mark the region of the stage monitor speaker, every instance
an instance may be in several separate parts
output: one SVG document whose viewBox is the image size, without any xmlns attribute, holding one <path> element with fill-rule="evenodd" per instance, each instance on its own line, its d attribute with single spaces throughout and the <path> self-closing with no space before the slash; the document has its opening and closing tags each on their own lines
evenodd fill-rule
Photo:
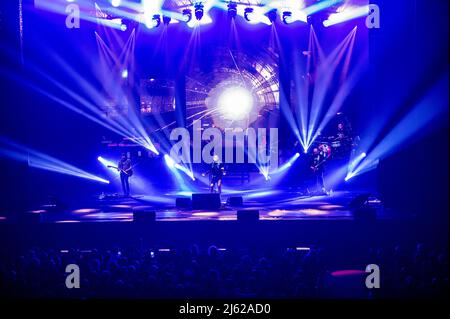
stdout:
<svg viewBox="0 0 450 319">
<path fill-rule="evenodd" d="M 133 222 L 138 223 L 147 223 L 154 222 L 156 219 L 156 215 L 155 211 L 145 210 L 134 210 L 133 213 Z"/>
<path fill-rule="evenodd" d="M 178 197 L 180 198 L 176 198 L 176 207 L 179 208 L 190 208 L 192 204 L 191 200 L 190 198 L 182 197 Z"/>
<path fill-rule="evenodd" d="M 229 197 L 227 200 L 227 205 L 232 206 L 243 206 L 243 200 L 242 196 L 239 196 L 235 197 Z"/>
<path fill-rule="evenodd" d="M 370 196 L 370 194 L 369 193 L 365 193 L 357 196 L 349 203 L 349 208 L 353 210 L 361 208 L 365 206 Z"/>
<path fill-rule="evenodd" d="M 201 210 L 205 209 L 210 210 L 218 210 L 222 207 L 221 206 L 220 194 L 216 193 L 198 193 L 196 194 L 192 194 L 192 208 Z"/>
<path fill-rule="evenodd" d="M 258 221 L 259 219 L 259 210 L 238 210 L 237 213 L 237 220 L 240 221 L 248 222 L 251 221 Z"/>
<path fill-rule="evenodd" d="M 369 193 L 364 193 L 366 194 L 361 194 L 357 196 L 349 203 L 349 207 L 353 215 L 354 219 L 354 220 L 363 221 L 372 221 L 376 219 L 377 215 L 377 213 L 376 208 L 372 207 L 368 204 L 368 202 L 370 195 Z"/>
</svg>

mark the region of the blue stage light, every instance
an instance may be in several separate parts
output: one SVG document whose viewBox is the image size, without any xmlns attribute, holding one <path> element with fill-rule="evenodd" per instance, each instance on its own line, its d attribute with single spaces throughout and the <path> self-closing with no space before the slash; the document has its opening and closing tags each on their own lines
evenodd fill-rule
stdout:
<svg viewBox="0 0 450 319">
<path fill-rule="evenodd" d="M 27 163 L 29 167 L 31 167 L 62 174 L 109 184 L 109 181 L 74 166 L 51 156 L 5 139 L 0 138 L 0 143 L 5 144 L 5 148 L 0 148 L 0 156 L 2 156 L 17 161 Z"/>
<path fill-rule="evenodd" d="M 234 19 L 236 17 L 237 13 L 237 4 L 234 2 L 230 1 L 230 3 L 228 5 L 228 16 L 232 19 Z"/>
<path fill-rule="evenodd" d="M 278 174 L 283 172 L 290 168 L 296 160 L 300 157 L 300 153 L 297 152 L 297 153 L 292 156 L 289 160 L 282 165 L 276 170 L 271 174 Z"/>
<path fill-rule="evenodd" d="M 192 10 L 188 9 L 184 9 L 182 13 L 183 17 L 184 17 L 184 21 L 187 23 L 191 21 L 192 17 Z"/>
<path fill-rule="evenodd" d="M 329 16 L 327 20 L 323 21 L 323 26 L 328 27 L 336 24 L 341 23 L 361 17 L 367 16 L 370 10 L 368 5 L 365 6 L 359 7 L 350 7 L 340 12 L 334 13 Z"/>
<path fill-rule="evenodd" d="M 372 147 L 371 150 L 357 166 L 352 169 L 351 175 L 355 176 L 360 175 L 376 168 L 380 160 L 383 159 L 396 152 L 402 147 L 410 143 L 416 138 L 422 136 L 420 133 L 426 128 L 436 129 L 438 127 L 431 125 L 435 122 L 438 123 L 442 116 L 448 116 L 448 74 L 445 74 L 430 90 L 400 121 L 376 146 Z"/>
<path fill-rule="evenodd" d="M 156 15 L 153 15 L 152 19 L 153 23 L 153 27 L 155 27 L 155 28 L 160 26 L 161 22 L 161 18 L 159 14 L 154 14 Z"/>
<path fill-rule="evenodd" d="M 194 6 L 195 12 L 195 16 L 198 21 L 200 21 L 202 19 L 204 12 L 204 5 L 201 3 L 196 3 Z"/>
<path fill-rule="evenodd" d="M 173 169 L 175 166 L 175 162 L 169 155 L 165 154 L 164 157 L 165 162 L 167 166 L 171 169 Z"/>
<path fill-rule="evenodd" d="M 191 178 L 191 180 L 195 181 L 195 178 L 192 172 L 185 168 L 179 164 L 176 163 L 169 155 L 165 154 L 164 156 L 164 160 L 171 173 L 172 173 L 174 178 L 175 178 L 174 181 L 178 184 L 182 191 L 191 192 L 192 194 L 192 191 L 184 179 L 181 175 L 179 171 L 180 170 L 182 171 Z"/>
<path fill-rule="evenodd" d="M 364 152 L 359 155 L 353 158 L 350 162 L 348 166 L 348 172 L 353 172 L 354 168 L 366 157 L 366 153 Z"/>
<path fill-rule="evenodd" d="M 187 168 L 175 162 L 176 161 L 167 154 L 166 155 L 165 153 L 164 158 L 166 164 L 172 171 L 179 170 L 186 174 L 188 176 L 194 181 L 195 181 L 195 178 L 193 172 Z"/>
<path fill-rule="evenodd" d="M 308 16 L 310 16 L 315 13 L 319 12 L 328 8 L 336 5 L 344 1 L 345 0 L 326 0 L 322 1 L 318 1 L 314 4 L 308 7 L 303 9 L 304 13 Z"/>
<path fill-rule="evenodd" d="M 277 16 L 277 10 L 275 9 L 270 10 L 267 14 L 267 18 L 268 16 L 269 20 L 272 24 L 276 22 Z"/>
<path fill-rule="evenodd" d="M 170 24 L 171 20 L 171 17 L 167 16 L 164 15 L 162 20 L 163 20 L 164 25 L 166 25 L 166 26 Z"/>
<path fill-rule="evenodd" d="M 283 23 L 288 24 L 292 23 L 292 12 L 288 11 L 284 11 L 282 14 L 282 17 Z"/>
<path fill-rule="evenodd" d="M 98 161 L 105 166 L 105 167 L 110 168 L 109 166 L 113 166 L 113 167 L 117 166 L 117 164 L 109 160 L 105 159 L 101 156 L 98 156 Z M 119 170 L 118 172 L 117 169 L 113 169 L 110 171 L 117 173 L 115 174 L 119 174 Z"/>
<path fill-rule="evenodd" d="M 244 12 L 244 16 L 245 20 L 248 20 L 246 21 L 250 22 L 252 21 L 254 9 L 250 7 L 246 8 L 245 8 Z"/>
<path fill-rule="evenodd" d="M 37 74 L 55 86 L 59 90 L 59 95 L 55 95 L 40 87 L 31 83 L 27 83 L 28 86 L 57 103 L 57 104 L 77 113 L 96 123 L 101 125 L 123 137 L 128 139 L 144 147 L 157 155 L 160 154 L 153 144 L 145 129 L 142 121 L 136 112 L 130 112 L 129 116 L 118 119 L 109 118 L 105 119 L 104 110 L 98 105 L 106 105 L 105 96 L 77 70 L 58 55 L 54 53 L 53 57 L 54 61 L 67 78 L 79 84 L 77 89 L 68 86 L 64 84 L 37 68 L 33 69 Z M 117 85 L 113 84 L 111 90 L 117 93 L 118 96 L 125 96 L 123 89 Z M 99 46 L 106 46 L 100 36 L 96 33 Z M 108 76 L 110 68 L 104 70 L 101 74 Z M 89 101 L 84 96 L 90 96 L 96 103 Z M 64 99 L 64 95 L 74 100 L 69 102 L 69 99 Z M 134 33 L 132 32 L 130 36 L 129 41 L 133 39 Z M 130 51 L 123 51 L 127 55 L 131 56 Z M 104 80 L 103 76 L 99 76 L 98 81 Z"/>
</svg>

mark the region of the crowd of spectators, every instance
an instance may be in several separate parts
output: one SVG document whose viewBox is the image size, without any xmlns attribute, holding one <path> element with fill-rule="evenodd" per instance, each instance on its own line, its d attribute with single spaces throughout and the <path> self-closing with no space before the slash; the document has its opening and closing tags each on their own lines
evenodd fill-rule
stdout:
<svg viewBox="0 0 450 319">
<path fill-rule="evenodd" d="M 443 297 L 447 295 L 448 279 L 448 252 L 433 249 L 424 244 L 418 244 L 414 247 L 403 247 L 399 246 L 368 248 L 365 254 L 359 254 L 345 267 L 323 248 L 283 248 L 264 251 L 236 248 L 201 247 L 192 245 L 182 249 L 123 249 L 115 248 L 108 250 L 57 250 L 33 248 L 13 257 L 0 258 L 0 296 L 10 298 L 188 298 L 392 298 Z M 365 282 L 368 273 L 363 272 L 367 264 L 376 264 L 380 267 L 381 289 L 367 289 Z M 66 267 L 70 264 L 77 264 L 80 270 L 80 289 L 70 289 L 66 288 Z"/>
</svg>

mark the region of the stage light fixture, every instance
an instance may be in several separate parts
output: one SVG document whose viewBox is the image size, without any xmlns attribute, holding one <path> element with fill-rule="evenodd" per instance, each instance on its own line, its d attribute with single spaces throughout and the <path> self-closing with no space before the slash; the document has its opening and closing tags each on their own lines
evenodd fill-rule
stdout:
<svg viewBox="0 0 450 319">
<path fill-rule="evenodd" d="M 275 22 L 277 18 L 277 10 L 275 9 L 270 10 L 267 14 L 267 16 L 272 24 L 275 23 Z"/>
<path fill-rule="evenodd" d="M 234 19 L 236 17 L 237 13 L 237 4 L 234 2 L 230 1 L 230 3 L 228 5 L 228 16 L 232 19 Z"/>
<path fill-rule="evenodd" d="M 128 70 L 126 69 L 124 69 L 121 74 L 121 77 L 124 79 L 128 78 Z"/>
<path fill-rule="evenodd" d="M 128 28 L 129 21 L 125 19 L 119 18 L 111 18 L 109 19 L 98 19 L 98 23 L 109 27 L 117 29 L 122 31 L 126 31 Z"/>
<path fill-rule="evenodd" d="M 132 29 L 137 26 L 138 22 L 135 21 L 135 20 L 123 18 L 122 17 L 121 22 L 122 20 L 120 28 L 122 31 L 126 31 Z"/>
<path fill-rule="evenodd" d="M 166 24 L 166 26 L 170 24 L 171 20 L 171 18 L 167 16 L 163 16 L 163 22 L 165 26 Z"/>
<path fill-rule="evenodd" d="M 182 13 L 183 17 L 184 17 L 184 21 L 187 23 L 191 21 L 192 17 L 192 11 L 189 9 L 184 9 Z"/>
<path fill-rule="evenodd" d="M 204 12 L 204 5 L 201 3 L 196 3 L 194 6 L 195 12 L 195 16 L 198 21 L 200 21 L 202 19 Z"/>
<path fill-rule="evenodd" d="M 112 167 L 108 167 L 111 166 L 115 167 L 117 164 L 110 160 L 106 159 L 101 156 L 98 156 L 97 160 L 106 168 L 108 168 L 108 171 L 116 175 L 119 175 L 119 171 L 116 169 L 109 169 Z"/>
<path fill-rule="evenodd" d="M 282 17 L 283 23 L 288 24 L 292 23 L 292 12 L 288 11 L 284 11 L 282 15 Z"/>
<path fill-rule="evenodd" d="M 153 23 L 153 27 L 155 28 L 160 26 L 161 22 L 161 18 L 159 14 L 154 14 L 156 15 L 153 15 L 152 19 Z"/>
<path fill-rule="evenodd" d="M 254 9 L 250 7 L 246 7 L 248 8 L 245 8 L 244 13 L 244 17 L 246 21 L 250 22 L 252 21 L 252 17 L 253 15 Z"/>
<path fill-rule="evenodd" d="M 346 182 L 347 182 L 352 178 L 355 176 L 351 173 L 350 173 L 348 174 L 347 174 L 344 180 Z"/>
<path fill-rule="evenodd" d="M 349 176 L 363 159 L 367 156 L 365 152 L 362 152 L 361 154 L 357 156 L 349 163 L 348 168 L 348 172 L 349 172 L 347 176 Z"/>
</svg>

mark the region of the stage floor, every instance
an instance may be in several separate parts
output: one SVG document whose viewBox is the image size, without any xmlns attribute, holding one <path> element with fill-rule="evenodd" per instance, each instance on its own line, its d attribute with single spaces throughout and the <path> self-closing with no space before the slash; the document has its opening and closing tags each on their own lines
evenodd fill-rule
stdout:
<svg viewBox="0 0 450 319">
<path fill-rule="evenodd" d="M 295 190 L 258 190 L 258 191 L 224 192 L 221 196 L 222 208 L 214 211 L 182 209 L 175 206 L 176 197 L 190 197 L 189 193 L 171 192 L 155 196 L 147 195 L 138 195 L 128 198 L 117 196 L 107 196 L 102 199 L 91 200 L 80 206 L 56 210 L 45 206 L 30 212 L 41 213 L 41 221 L 49 223 L 105 222 L 129 222 L 133 220 L 133 210 L 150 210 L 156 212 L 156 221 L 166 222 L 171 221 L 232 221 L 237 219 L 237 210 L 246 209 L 258 209 L 260 213 L 260 220 L 315 220 L 319 219 L 348 220 L 353 218 L 349 205 L 354 198 L 364 192 L 354 192 L 342 191 L 327 195 L 313 196 L 303 194 Z M 380 202 L 376 197 L 370 196 L 369 201 L 371 205 L 377 208 L 378 218 L 389 218 Z M 225 204 L 230 196 L 242 196 L 244 204 L 239 207 L 231 207 Z"/>
</svg>

